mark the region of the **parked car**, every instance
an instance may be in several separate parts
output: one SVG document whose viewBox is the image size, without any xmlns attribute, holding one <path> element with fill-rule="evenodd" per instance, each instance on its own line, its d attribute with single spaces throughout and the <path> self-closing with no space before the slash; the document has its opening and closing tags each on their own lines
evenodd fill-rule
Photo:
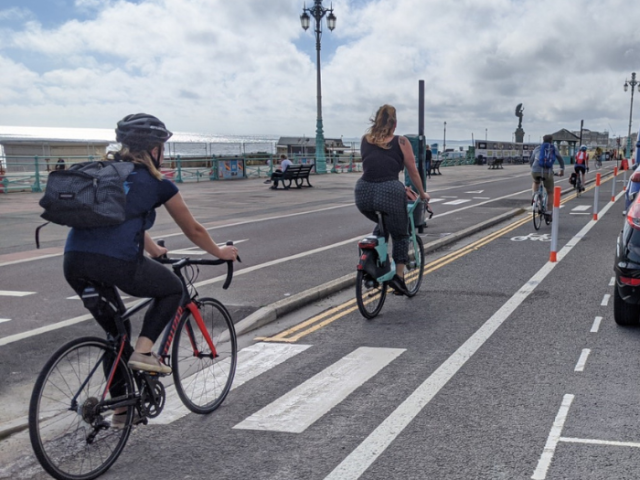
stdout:
<svg viewBox="0 0 640 480">
<path fill-rule="evenodd" d="M 628 210 L 623 228 L 617 240 L 614 269 L 615 275 L 614 298 L 614 317 L 616 324 L 624 326 L 633 326 L 640 325 L 640 195 L 636 195 Z"/>
</svg>

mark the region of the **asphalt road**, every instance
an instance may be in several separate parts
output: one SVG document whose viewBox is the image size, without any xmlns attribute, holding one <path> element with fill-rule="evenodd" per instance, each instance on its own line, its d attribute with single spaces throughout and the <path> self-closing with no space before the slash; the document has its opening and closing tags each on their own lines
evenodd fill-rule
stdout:
<svg viewBox="0 0 640 480">
<path fill-rule="evenodd" d="M 549 264 L 548 225 L 534 235 L 530 217 L 523 215 L 522 225 L 505 223 L 430 253 L 422 292 L 413 299 L 389 297 L 379 318 L 366 322 L 353 307 L 353 291 L 342 291 L 241 337 L 242 357 L 256 351 L 264 360 L 263 371 L 235 388 L 219 411 L 209 417 L 179 416 L 136 430 L 120 460 L 104 478 L 149 478 L 160 475 L 182 478 L 416 478 L 545 478 L 541 472 L 548 466 L 547 478 L 635 478 L 633 457 L 637 428 L 635 349 L 638 332 L 614 326 L 610 301 L 614 241 L 622 223 L 620 200 L 587 231 L 577 234 L 590 223 L 593 190 L 578 199 L 567 202 L 560 215 L 559 263 Z M 223 294 L 215 283 L 205 287 L 233 308 L 237 321 L 258 308 L 353 271 L 356 259 L 352 240 L 370 229 L 351 205 L 353 180 L 341 175 L 316 179 L 314 190 L 272 193 L 289 197 L 266 196 L 259 184 L 238 184 L 234 191 L 214 192 L 183 187 L 186 198 L 217 240 L 236 240 L 248 272 L 237 276 L 231 289 Z M 83 313 L 81 306 L 74 305 L 60 275 L 60 256 L 11 264 L 10 255 L 34 256 L 26 242 L 28 228 L 16 219 L 12 230 L 18 240 L 0 239 L 0 290 L 37 292 L 31 297 L 3 297 L 0 318 L 11 318 L 0 326 L 0 341 Z M 443 169 L 444 175 L 430 182 L 436 215 L 423 235 L 426 243 L 526 204 L 530 182 L 525 168 L 508 166 L 502 171 Z M 15 418 L 24 407 L 33 378 L 53 348 L 66 339 L 96 330 L 89 321 L 11 342 L 0 347 L 3 381 L 0 394 Z M 22 432 L 0 442 L 1 478 L 40 478 Z M 162 217 L 157 228 L 174 249 L 188 246 Z M 286 330 L 323 312 L 324 316 L 294 341 Z M 552 427 L 564 400 L 566 419 L 553 449 Z M 605 182 L 600 191 L 600 206 L 609 204 L 612 182 Z M 48 248 L 59 249 L 64 232 L 57 233 Z M 247 223 L 231 226 L 241 215 Z M 285 262 L 283 252 L 298 257 Z M 600 316 L 598 332 L 591 331 Z M 546 444 L 548 455 L 540 467 Z"/>
</svg>

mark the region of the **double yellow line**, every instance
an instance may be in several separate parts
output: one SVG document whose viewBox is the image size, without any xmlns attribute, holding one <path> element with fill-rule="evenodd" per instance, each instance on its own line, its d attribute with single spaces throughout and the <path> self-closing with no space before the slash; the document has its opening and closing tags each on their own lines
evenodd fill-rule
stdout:
<svg viewBox="0 0 640 480">
<path fill-rule="evenodd" d="M 256 340 L 268 342 L 276 342 L 293 343 L 306 336 L 341 318 L 358 309 L 356 299 L 354 298 L 338 306 L 332 308 L 278 334 L 271 337 L 257 337 Z M 530 221 L 532 216 L 527 215 L 522 218 L 474 242 L 444 256 L 426 265 L 424 269 L 424 275 L 431 273 L 468 254 L 477 250 L 491 242 Z M 577 197 L 575 193 L 562 199 L 561 203 L 563 204 Z M 588 190 L 594 188 L 592 185 Z"/>
</svg>

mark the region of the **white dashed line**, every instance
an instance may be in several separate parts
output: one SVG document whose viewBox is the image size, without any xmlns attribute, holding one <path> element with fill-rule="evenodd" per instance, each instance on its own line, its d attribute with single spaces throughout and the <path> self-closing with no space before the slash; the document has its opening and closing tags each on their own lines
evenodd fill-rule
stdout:
<svg viewBox="0 0 640 480">
<path fill-rule="evenodd" d="M 584 370 L 587 359 L 590 353 L 590 349 L 583 349 L 579 359 L 575 367 L 574 371 L 577 372 L 583 372 Z"/>
<path fill-rule="evenodd" d="M 37 293 L 35 292 L 12 291 L 8 291 L 0 290 L 0 296 L 6 296 L 21 297 L 31 295 Z"/>
<path fill-rule="evenodd" d="M 596 316 L 590 331 L 592 333 L 597 333 L 599 329 L 599 327 L 603 317 L 599 316 Z"/>
<path fill-rule="evenodd" d="M 610 279 L 609 286 L 614 286 L 615 284 L 615 277 L 613 277 Z"/>
<path fill-rule="evenodd" d="M 608 306 L 608 303 L 611 296 L 610 294 L 605 294 L 602 300 L 601 305 L 602 306 Z"/>
<path fill-rule="evenodd" d="M 11 321 L 11 319 L 7 318 L 0 318 L 0 323 L 3 323 Z"/>
</svg>

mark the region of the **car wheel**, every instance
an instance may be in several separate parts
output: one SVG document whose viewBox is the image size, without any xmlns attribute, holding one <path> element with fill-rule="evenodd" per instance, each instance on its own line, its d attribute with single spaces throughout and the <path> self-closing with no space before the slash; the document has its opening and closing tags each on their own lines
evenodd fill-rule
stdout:
<svg viewBox="0 0 640 480">
<path fill-rule="evenodd" d="M 638 326 L 640 323 L 640 306 L 627 303 L 623 300 L 618 291 L 618 288 L 614 286 L 614 318 L 616 323 L 621 326 Z"/>
</svg>

